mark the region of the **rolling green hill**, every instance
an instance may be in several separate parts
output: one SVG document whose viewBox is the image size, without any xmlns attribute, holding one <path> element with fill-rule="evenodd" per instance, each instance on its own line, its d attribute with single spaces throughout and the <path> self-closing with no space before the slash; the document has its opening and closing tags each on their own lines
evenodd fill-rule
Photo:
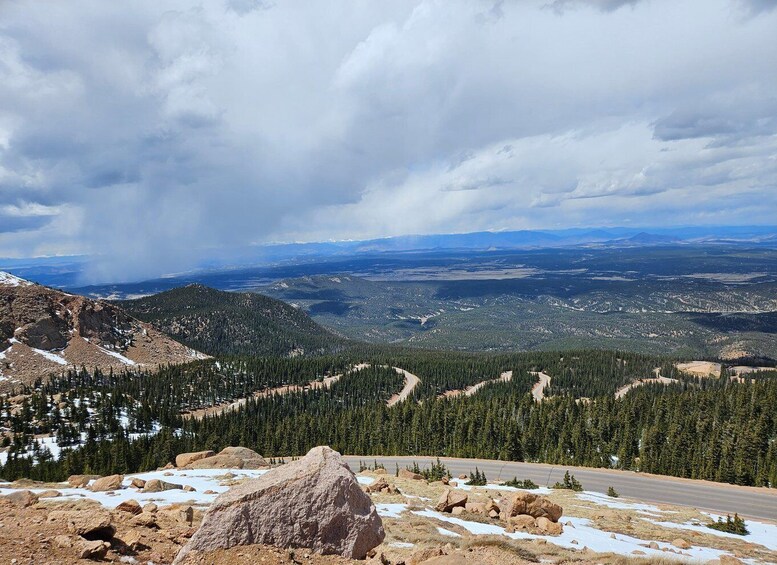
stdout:
<svg viewBox="0 0 777 565">
<path fill-rule="evenodd" d="M 235 293 L 216 290 L 199 284 L 193 284 L 135 300 L 120 301 L 121 306 L 138 319 L 152 323 L 164 332 L 185 344 L 212 355 L 293 355 L 332 352 L 344 346 L 346 341 L 321 327 L 304 312 L 281 301 L 254 293 Z"/>
</svg>

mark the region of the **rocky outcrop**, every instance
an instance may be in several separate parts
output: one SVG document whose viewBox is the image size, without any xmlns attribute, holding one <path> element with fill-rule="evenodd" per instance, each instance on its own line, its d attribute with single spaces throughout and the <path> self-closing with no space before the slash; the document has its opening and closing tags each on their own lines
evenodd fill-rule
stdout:
<svg viewBox="0 0 777 565">
<path fill-rule="evenodd" d="M 206 450 L 208 451 L 203 451 L 187 453 L 180 454 L 176 456 L 175 463 L 176 467 L 184 467 L 190 464 L 195 461 L 209 457 L 215 455 L 215 452 L 211 450 Z"/>
<path fill-rule="evenodd" d="M 372 483 L 365 488 L 365 492 L 370 493 L 397 494 L 399 494 L 399 490 L 393 485 L 388 482 L 384 477 L 380 477 Z"/>
<path fill-rule="evenodd" d="M 451 512 L 458 507 L 465 508 L 468 498 L 468 494 L 458 491 L 449 488 L 445 490 L 439 499 L 435 509 L 440 512 Z"/>
<path fill-rule="evenodd" d="M 417 473 L 415 473 L 407 469 L 400 469 L 398 474 L 399 478 L 405 479 L 418 480 L 422 480 L 423 476 Z"/>
<path fill-rule="evenodd" d="M 0 370 L 5 379 L 0 380 L 0 388 L 9 387 L 13 382 L 31 384 L 36 379 L 52 373 L 58 373 L 70 366 L 98 367 L 105 370 L 126 368 L 135 365 L 150 368 L 165 364 L 189 362 L 193 359 L 207 357 L 175 341 L 148 324 L 133 318 L 115 304 L 71 294 L 24 281 L 20 283 L 7 278 L 0 271 L 0 350 L 3 354 Z"/>
<path fill-rule="evenodd" d="M 350 558 L 364 558 L 370 550 L 380 544 L 385 536 L 381 520 L 368 495 L 363 492 L 353 474 L 338 453 L 327 447 L 313 448 L 305 457 L 272 470 L 257 479 L 245 482 L 220 495 L 208 510 L 200 528 L 179 554 L 175 562 L 180 563 L 189 553 L 211 551 L 240 545 L 263 544 L 285 548 L 304 547 L 323 554 L 335 554 Z"/>
<path fill-rule="evenodd" d="M 48 521 L 51 522 L 61 523 L 70 533 L 75 534 L 89 540 L 93 540 L 98 539 L 107 541 L 111 539 L 115 533 L 115 529 L 112 523 L 112 516 L 108 511 L 100 509 L 90 509 L 89 511 L 79 510 L 56 510 L 49 513 Z"/>
<path fill-rule="evenodd" d="M 121 511 L 136 515 L 142 513 L 142 508 L 138 501 L 133 499 L 129 499 L 120 503 L 116 508 L 117 511 Z"/>
<path fill-rule="evenodd" d="M 534 518 L 544 517 L 549 519 L 552 522 L 558 522 L 563 513 L 563 508 L 551 501 L 546 497 L 526 492 L 517 492 L 508 500 L 502 504 L 501 509 L 506 519 L 520 515 L 528 515 Z"/>
<path fill-rule="evenodd" d="M 70 475 L 67 480 L 68 485 L 72 488 L 83 488 L 87 487 L 90 481 L 98 479 L 101 477 L 98 475 Z"/>
<path fill-rule="evenodd" d="M 250 449 L 243 447 L 227 447 L 217 454 L 190 460 L 184 467 L 187 469 L 228 469 L 232 468 L 241 469 L 261 469 L 269 466 L 266 460 L 258 453 Z M 178 462 L 178 456 L 175 461 Z"/>
<path fill-rule="evenodd" d="M 94 492 L 103 492 L 117 490 L 121 488 L 124 477 L 117 474 L 97 479 L 91 484 L 90 489 Z"/>
<path fill-rule="evenodd" d="M 142 492 L 147 493 L 154 493 L 161 492 L 169 490 L 183 490 L 183 486 L 179 484 L 170 483 L 157 479 L 151 479 L 146 481 L 143 488 L 142 487 Z"/>
<path fill-rule="evenodd" d="M 4 496 L 5 499 L 19 506 L 25 507 L 30 506 L 38 502 L 38 496 L 28 490 L 20 490 L 8 494 Z"/>
</svg>

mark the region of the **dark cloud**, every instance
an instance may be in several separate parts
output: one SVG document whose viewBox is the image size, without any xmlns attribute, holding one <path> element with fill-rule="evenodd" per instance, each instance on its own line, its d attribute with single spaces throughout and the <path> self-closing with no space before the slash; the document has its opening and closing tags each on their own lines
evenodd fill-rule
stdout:
<svg viewBox="0 0 777 565">
<path fill-rule="evenodd" d="M 572 7 L 587 5 L 592 6 L 604 12 L 612 12 L 624 6 L 633 6 L 642 1 L 648 0 L 555 0 L 547 6 L 556 11 L 563 12 Z"/>
<path fill-rule="evenodd" d="M 748 90 L 728 93 L 717 99 L 696 101 L 692 104 L 676 109 L 666 116 L 655 122 L 654 132 L 655 138 L 664 141 L 673 141 L 698 138 L 711 138 L 716 144 L 733 143 L 762 136 L 777 135 L 777 96 Z"/>
<path fill-rule="evenodd" d="M 773 0 L 740 0 L 741 5 L 753 16 L 763 13 L 770 12 L 777 8 L 777 1 Z"/>
<path fill-rule="evenodd" d="M 0 233 L 10 233 L 22 231 L 27 231 L 39 229 L 45 226 L 51 222 L 52 218 L 45 216 L 35 216 L 21 217 L 4 214 L 0 211 Z"/>
</svg>

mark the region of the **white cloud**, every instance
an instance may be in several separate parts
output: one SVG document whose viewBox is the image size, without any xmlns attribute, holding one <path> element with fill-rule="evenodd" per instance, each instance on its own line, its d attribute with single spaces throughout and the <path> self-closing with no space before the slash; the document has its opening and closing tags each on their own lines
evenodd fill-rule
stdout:
<svg viewBox="0 0 777 565">
<path fill-rule="evenodd" d="M 552 226 L 619 224 L 634 218 L 651 220 L 643 223 L 768 222 L 777 215 L 774 198 L 777 91 L 777 12 L 754 0 L 516 2 L 408 1 L 374 4 L 342 0 L 325 4 L 239 0 L 198 4 L 186 1 L 110 3 L 75 0 L 66 4 L 5 3 L 0 15 L 0 210 L 35 208 L 52 211 L 11 225 L 11 214 L 0 215 L 0 255 L 80 251 L 114 258 L 94 267 L 99 278 L 143 277 L 194 265 L 208 249 L 268 240 L 364 237 L 408 233 Z"/>
</svg>

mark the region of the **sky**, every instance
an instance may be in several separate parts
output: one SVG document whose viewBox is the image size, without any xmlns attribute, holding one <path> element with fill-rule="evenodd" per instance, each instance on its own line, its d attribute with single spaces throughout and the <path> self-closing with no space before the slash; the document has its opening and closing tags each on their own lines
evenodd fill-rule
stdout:
<svg viewBox="0 0 777 565">
<path fill-rule="evenodd" d="M 340 1 L 211 0 L 207 1 L 1 0 L 0 5 L 0 258 L 80 253 L 95 256 L 91 275 L 101 280 L 149 277 L 186 268 L 232 247 L 273 242 L 360 239 L 408 234 L 597 226 L 777 224 L 777 0 L 692 0 Z"/>
</svg>

